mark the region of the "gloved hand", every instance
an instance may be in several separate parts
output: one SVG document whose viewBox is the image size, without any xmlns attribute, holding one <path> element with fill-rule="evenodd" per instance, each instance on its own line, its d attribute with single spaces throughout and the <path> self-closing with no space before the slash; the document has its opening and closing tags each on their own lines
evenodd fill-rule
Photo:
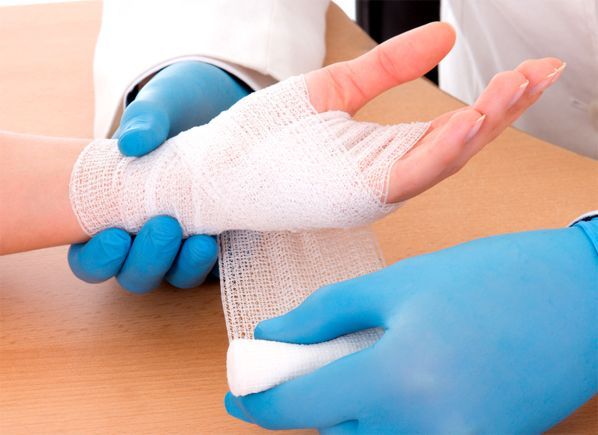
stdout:
<svg viewBox="0 0 598 435">
<path fill-rule="evenodd" d="M 438 252 L 401 261 L 380 271 L 318 290 L 296 309 L 283 316 L 261 322 L 255 329 L 255 338 L 299 343 L 316 343 L 365 328 L 382 327 L 385 331 L 381 339 L 371 347 L 336 361 L 310 374 L 300 377 L 262 393 L 239 397 L 228 394 L 225 401 L 228 412 L 235 417 L 272 429 L 315 427 L 324 434 L 471 433 L 540 433 L 565 417 L 590 398 L 598 389 L 597 339 L 598 285 L 598 219 L 565 229 L 528 232 L 480 239 Z"/>
<path fill-rule="evenodd" d="M 159 216 L 148 221 L 133 239 L 125 230 L 114 228 L 103 231 L 86 243 L 71 246 L 68 256 L 70 267 L 76 276 L 87 282 L 100 282 L 115 276 L 122 287 L 141 294 L 154 288 L 164 279 L 176 287 L 189 288 L 201 284 L 217 261 L 217 243 L 211 236 L 197 235 L 182 241 L 182 229 L 176 220 L 167 216 Z M 184 130 L 206 123 L 250 92 L 244 84 L 217 67 L 197 61 L 187 61 L 171 65 L 157 73 L 139 92 L 136 98 L 125 110 L 116 134 L 121 152 L 129 156 L 141 156 L 153 150 L 166 140 Z"/>
</svg>

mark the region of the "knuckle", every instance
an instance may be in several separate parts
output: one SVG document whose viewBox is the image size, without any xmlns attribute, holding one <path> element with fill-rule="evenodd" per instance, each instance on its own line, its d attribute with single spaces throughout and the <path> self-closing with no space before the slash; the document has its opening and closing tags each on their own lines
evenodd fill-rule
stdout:
<svg viewBox="0 0 598 435">
<path fill-rule="evenodd" d="M 396 79 L 399 75 L 397 71 L 396 61 L 387 51 L 379 46 L 378 46 L 372 50 L 375 56 L 376 63 L 380 70 L 387 76 L 392 79 Z M 413 48 L 411 41 L 408 40 L 404 42 L 411 47 L 412 50 Z M 410 68 L 410 65 L 405 65 L 405 68 Z"/>
<path fill-rule="evenodd" d="M 528 59 L 519 64 L 516 69 L 516 70 L 521 71 L 525 71 L 529 69 L 532 65 L 537 62 L 536 60 Z"/>
<path fill-rule="evenodd" d="M 505 71 L 497 74 L 492 78 L 491 83 L 495 85 L 498 84 L 500 85 L 508 83 L 521 77 L 521 73 L 514 71 Z"/>
</svg>

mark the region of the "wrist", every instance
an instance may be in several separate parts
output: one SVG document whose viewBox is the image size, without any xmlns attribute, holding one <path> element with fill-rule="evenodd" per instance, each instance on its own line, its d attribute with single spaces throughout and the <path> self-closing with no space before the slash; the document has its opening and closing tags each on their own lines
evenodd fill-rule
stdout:
<svg viewBox="0 0 598 435">
<path fill-rule="evenodd" d="M 168 141 L 150 154 L 140 158 L 125 157 L 119 151 L 115 140 L 103 139 L 93 141 L 82 151 L 73 168 L 70 181 L 70 202 L 81 228 L 91 236 L 107 228 L 118 227 L 132 233 L 137 233 L 149 218 L 158 215 L 168 215 L 174 217 L 183 225 L 191 221 L 188 208 L 192 207 L 191 197 L 185 193 L 190 191 L 191 180 L 172 143 Z M 184 228 L 185 235 L 189 234 L 188 228 Z"/>
<path fill-rule="evenodd" d="M 86 237 L 77 222 L 69 201 L 69 177 L 74 163 L 86 141 L 78 139 L 59 138 L 0 132 L 4 170 L 0 172 L 0 181 L 1 189 L 0 200 L 4 207 L 0 207 L 3 211 L 1 218 L 2 223 L 0 235 L 0 254 L 4 254 L 84 241 Z"/>
</svg>

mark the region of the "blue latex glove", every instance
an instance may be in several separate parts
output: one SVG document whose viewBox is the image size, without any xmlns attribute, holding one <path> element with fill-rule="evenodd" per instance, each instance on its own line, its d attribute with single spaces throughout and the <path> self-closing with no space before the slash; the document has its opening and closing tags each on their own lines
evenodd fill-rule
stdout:
<svg viewBox="0 0 598 435">
<path fill-rule="evenodd" d="M 201 235 L 190 237 L 183 241 L 181 227 L 175 219 L 167 216 L 159 216 L 148 221 L 134 238 L 123 230 L 114 228 L 100 232 L 87 243 L 72 245 L 67 258 L 72 270 L 77 277 L 88 282 L 100 282 L 115 276 L 123 287 L 133 292 L 142 293 L 157 287 L 164 278 L 175 287 L 188 288 L 201 284 L 217 261 L 217 244 L 213 237 Z M 206 123 L 250 92 L 246 86 L 219 68 L 200 62 L 189 61 L 173 64 L 160 71 L 141 89 L 135 99 L 125 110 L 115 136 L 118 140 L 120 150 L 127 156 L 141 156 L 153 150 L 167 139 L 189 128 Z"/>
<path fill-rule="evenodd" d="M 336 361 L 314 372 L 261 393 L 238 398 L 228 394 L 225 401 L 228 412 L 236 417 L 272 429 L 316 427 L 324 434 L 471 433 L 538 433 L 554 425 L 590 398 L 598 389 L 597 317 L 598 313 L 598 218 L 571 228 L 513 234 L 477 240 L 438 252 L 405 260 L 377 272 L 319 289 L 297 308 L 286 315 L 259 323 L 255 331 L 256 338 L 299 343 L 316 343 L 365 328 L 382 327 L 386 332 L 374 346 Z"/>
</svg>

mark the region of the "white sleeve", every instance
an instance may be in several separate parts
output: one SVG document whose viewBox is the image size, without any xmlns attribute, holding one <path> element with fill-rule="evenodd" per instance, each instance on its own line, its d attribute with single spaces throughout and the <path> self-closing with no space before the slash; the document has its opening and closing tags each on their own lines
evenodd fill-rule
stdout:
<svg viewBox="0 0 598 435">
<path fill-rule="evenodd" d="M 96 47 L 94 63 L 95 111 L 94 135 L 98 138 L 108 135 L 126 95 L 137 83 L 165 66 L 181 60 L 199 60 L 213 64 L 233 74 L 255 89 L 259 89 L 282 79 L 321 67 L 325 53 L 325 17 L 329 0 L 311 0 L 307 2 L 292 0 L 155 0 L 151 2 L 140 0 L 104 0 L 102 23 Z"/>
<path fill-rule="evenodd" d="M 582 221 L 586 220 L 590 220 L 594 218 L 598 217 L 598 209 L 596 210 L 590 211 L 585 213 L 581 215 L 571 222 L 570 222 L 568 226 L 572 226 Z"/>
</svg>

